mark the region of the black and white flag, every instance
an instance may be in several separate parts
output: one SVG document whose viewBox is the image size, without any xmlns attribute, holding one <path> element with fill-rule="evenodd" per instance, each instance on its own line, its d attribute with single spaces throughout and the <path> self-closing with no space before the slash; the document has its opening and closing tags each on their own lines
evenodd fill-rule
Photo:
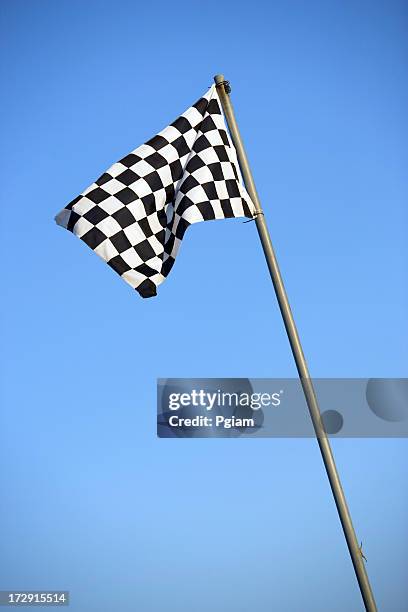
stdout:
<svg viewBox="0 0 408 612">
<path fill-rule="evenodd" d="M 235 217 L 252 217 L 255 209 L 245 189 L 239 169 L 236 152 L 227 132 L 222 109 L 214 84 L 208 92 L 171 124 L 150 140 L 113 165 L 56 216 L 56 222 L 80 238 L 102 258 L 129 284 L 143 297 L 155 296 L 157 285 L 162 283 L 171 270 L 183 236 L 189 225 L 202 221 Z"/>
</svg>

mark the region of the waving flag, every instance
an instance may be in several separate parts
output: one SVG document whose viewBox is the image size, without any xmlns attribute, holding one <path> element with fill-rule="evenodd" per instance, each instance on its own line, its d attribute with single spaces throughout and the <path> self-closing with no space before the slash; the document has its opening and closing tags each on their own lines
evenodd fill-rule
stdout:
<svg viewBox="0 0 408 612">
<path fill-rule="evenodd" d="M 170 125 L 150 140 L 113 165 L 56 216 L 56 222 L 80 238 L 143 297 L 151 297 L 170 272 L 186 229 L 195 222 L 233 217 L 252 217 L 255 210 L 241 178 L 236 152 L 228 134 L 216 88 L 212 86 L 207 93 Z"/>
</svg>

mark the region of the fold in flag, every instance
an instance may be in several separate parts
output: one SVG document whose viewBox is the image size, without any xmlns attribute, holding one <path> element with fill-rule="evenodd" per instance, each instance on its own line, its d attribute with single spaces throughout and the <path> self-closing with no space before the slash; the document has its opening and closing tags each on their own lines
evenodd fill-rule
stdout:
<svg viewBox="0 0 408 612">
<path fill-rule="evenodd" d="M 217 92 L 214 84 L 207 93 L 170 125 L 144 144 L 113 165 L 56 216 L 56 222 L 80 238 L 144 298 L 154 296 L 158 285 L 162 283 L 170 272 L 186 229 L 195 222 L 234 217 L 253 217 L 255 209 L 245 189 L 240 172 L 235 149 L 229 137 Z"/>
</svg>

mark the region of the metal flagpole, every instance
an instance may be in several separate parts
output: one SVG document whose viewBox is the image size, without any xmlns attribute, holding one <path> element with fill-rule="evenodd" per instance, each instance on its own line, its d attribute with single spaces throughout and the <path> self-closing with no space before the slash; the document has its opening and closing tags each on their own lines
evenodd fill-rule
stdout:
<svg viewBox="0 0 408 612">
<path fill-rule="evenodd" d="M 261 206 L 240 134 L 229 95 L 230 91 L 229 82 L 224 80 L 224 75 L 216 75 L 214 79 L 222 106 L 226 117 L 232 140 L 236 149 L 240 166 L 247 190 L 255 206 L 255 221 L 288 337 L 319 446 L 334 498 L 365 607 L 367 612 L 376 612 L 377 609 L 362 556 L 362 552 L 357 540 L 349 511 L 328 438 L 322 424 L 320 412 L 316 396 L 286 292 Z"/>
</svg>

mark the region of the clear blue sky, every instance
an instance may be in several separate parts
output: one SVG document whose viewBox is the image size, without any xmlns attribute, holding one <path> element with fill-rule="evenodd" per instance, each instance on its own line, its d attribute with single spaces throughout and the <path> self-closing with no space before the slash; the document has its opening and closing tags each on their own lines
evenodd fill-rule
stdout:
<svg viewBox="0 0 408 612">
<path fill-rule="evenodd" d="M 53 216 L 111 164 L 176 118 L 211 85 L 214 73 L 223 72 L 233 85 L 233 100 L 313 376 L 407 376 L 407 80 L 407 8 L 404 2 L 353 1 L 269 2 L 104 2 L 3 0 L 2 4 L 2 171 L 1 245 L 2 257 L 2 387 L 0 473 L 1 589 L 70 589 L 74 612 L 253 612 L 338 612 L 362 610 L 360 597 L 316 443 L 312 440 L 163 440 L 155 437 L 156 377 L 276 377 L 296 374 L 254 226 L 237 220 L 198 224 L 188 231 L 173 271 L 154 299 L 143 301 L 81 242 L 54 224 Z M 407 608 L 407 445 L 405 440 L 337 440 L 334 448 L 358 536 L 363 541 L 369 573 L 380 610 L 401 612 Z"/>
</svg>

